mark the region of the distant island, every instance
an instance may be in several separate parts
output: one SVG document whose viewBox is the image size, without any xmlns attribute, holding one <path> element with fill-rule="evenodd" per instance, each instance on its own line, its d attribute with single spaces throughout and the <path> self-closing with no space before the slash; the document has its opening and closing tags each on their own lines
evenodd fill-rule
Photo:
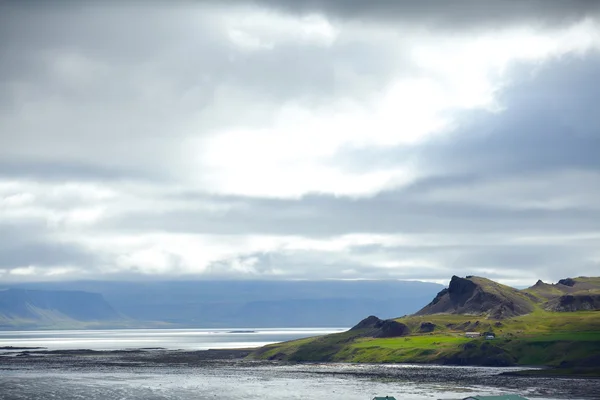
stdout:
<svg viewBox="0 0 600 400">
<path fill-rule="evenodd" d="M 374 316 L 367 317 L 346 332 L 269 345 L 254 351 L 249 357 L 259 359 L 298 361 L 319 361 L 373 363 L 432 363 L 457 365 L 510 366 L 522 365 L 559 367 L 562 374 L 600 375 L 600 277 L 566 278 L 555 284 L 550 284 L 539 281 L 530 288 L 519 290 L 482 277 L 470 276 L 463 278 L 453 276 L 448 287 L 439 292 L 432 301 L 416 313 L 400 318 L 384 320 Z"/>
</svg>

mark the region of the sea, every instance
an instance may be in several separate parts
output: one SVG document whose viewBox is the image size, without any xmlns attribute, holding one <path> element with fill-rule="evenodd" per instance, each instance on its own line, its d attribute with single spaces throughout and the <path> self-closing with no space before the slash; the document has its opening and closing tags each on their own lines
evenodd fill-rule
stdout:
<svg viewBox="0 0 600 400">
<path fill-rule="evenodd" d="M 70 350 L 79 349 L 102 350 L 121 350 L 143 348 L 162 348 L 172 350 L 190 350 L 229 349 L 258 347 L 273 343 L 344 331 L 348 328 L 229 328 L 225 329 L 133 329 L 111 330 L 51 330 L 29 331 L 0 331 L 0 348 L 9 346 L 18 347 L 43 347 L 49 350 Z"/>
<path fill-rule="evenodd" d="M 83 356 L 64 363 L 30 363 L 26 357 L 15 365 L 6 361 L 12 350 L 0 350 L 4 357 L 0 357 L 0 399 L 53 399 L 68 400 L 75 399 L 98 400 L 111 399 L 156 400 L 229 399 L 252 400 L 310 399 L 321 400 L 369 400 L 376 396 L 394 396 L 397 400 L 460 399 L 475 395 L 521 394 L 530 399 L 545 400 L 571 399 L 576 400 L 600 399 L 600 379 L 529 378 L 501 375 L 513 368 L 461 367 L 396 364 L 300 363 L 234 361 L 207 363 L 199 366 L 154 363 L 92 363 Z M 152 349 L 161 348 L 183 352 L 195 350 L 244 348 L 261 346 L 265 344 L 340 331 L 346 328 L 294 328 L 284 329 L 232 328 L 228 329 L 173 329 L 26 331 L 0 332 L 0 347 L 43 347 L 49 350 L 63 350 L 84 349 L 101 350 Z"/>
</svg>

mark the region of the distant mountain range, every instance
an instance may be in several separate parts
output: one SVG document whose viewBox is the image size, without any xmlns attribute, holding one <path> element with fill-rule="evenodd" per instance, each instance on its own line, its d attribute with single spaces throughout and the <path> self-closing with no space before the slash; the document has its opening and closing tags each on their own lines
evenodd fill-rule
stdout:
<svg viewBox="0 0 600 400">
<path fill-rule="evenodd" d="M 56 282 L 19 284 L 0 292 L 0 328 L 9 329 L 35 328 L 146 327 L 200 327 L 209 328 L 232 327 L 339 327 L 350 326 L 365 315 L 375 314 L 388 318 L 415 312 L 419 306 L 433 297 L 444 286 L 432 283 L 409 281 L 229 281 L 119 282 L 86 281 L 82 282 Z"/>
<path fill-rule="evenodd" d="M 18 288 L 0 290 L 0 328 L 9 328 L 68 327 L 83 326 L 87 323 L 110 323 L 127 320 L 124 316 L 113 309 L 100 294 L 78 291 L 31 290 Z"/>
</svg>

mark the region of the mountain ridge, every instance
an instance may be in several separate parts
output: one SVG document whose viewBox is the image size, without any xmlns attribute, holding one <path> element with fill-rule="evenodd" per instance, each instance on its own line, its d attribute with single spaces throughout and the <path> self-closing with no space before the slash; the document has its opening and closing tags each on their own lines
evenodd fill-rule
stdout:
<svg viewBox="0 0 600 400">
<path fill-rule="evenodd" d="M 414 312 L 444 286 L 435 283 L 393 280 L 337 281 L 263 281 L 191 280 L 187 281 L 78 281 L 23 283 L 11 285 L 21 289 L 52 290 L 79 290 L 101 294 L 114 309 L 130 318 L 119 327 L 138 328 L 167 327 L 175 328 L 332 327 L 348 327 L 365 315 L 375 314 L 387 318 Z M 64 316 L 55 316 L 62 329 L 66 327 Z M 19 327 L 19 321 L 14 321 L 14 329 Z M 44 329 L 50 327 L 44 323 Z M 81 324 L 73 326 L 79 329 Z"/>
<path fill-rule="evenodd" d="M 539 280 L 531 287 L 520 290 L 499 283 L 486 278 L 475 276 L 468 276 L 464 278 L 453 276 L 448 287 L 439 292 L 433 300 L 414 315 L 450 314 L 473 315 L 484 315 L 490 318 L 499 320 L 529 314 L 540 308 L 547 311 L 568 312 L 600 309 L 600 279 L 586 277 L 568 278 L 559 280 L 557 284 L 548 284 Z"/>
<path fill-rule="evenodd" d="M 108 323 L 125 321 L 126 317 L 114 309 L 104 298 L 101 294 L 82 291 L 71 291 L 61 290 L 57 291 L 47 290 L 36 290 L 15 288 L 0 289 L 0 327 L 4 328 L 23 327 L 82 326 L 87 323 Z"/>
</svg>

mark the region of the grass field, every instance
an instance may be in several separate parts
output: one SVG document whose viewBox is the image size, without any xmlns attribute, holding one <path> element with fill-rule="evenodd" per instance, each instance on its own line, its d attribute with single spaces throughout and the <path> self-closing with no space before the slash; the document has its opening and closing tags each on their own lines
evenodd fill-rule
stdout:
<svg viewBox="0 0 600 400">
<path fill-rule="evenodd" d="M 591 368 L 600 363 L 600 312 L 592 311 L 586 312 L 556 313 L 537 310 L 531 314 L 500 321 L 465 315 L 446 315 L 410 316 L 396 320 L 409 326 L 413 333 L 409 336 L 390 338 L 366 338 L 353 331 L 300 340 L 267 346 L 254 354 L 255 358 L 271 358 L 295 361 L 324 361 L 378 363 L 442 363 L 476 365 L 541 365 L 554 366 Z M 467 338 L 464 334 L 465 330 L 493 331 L 497 338 L 493 340 Z M 432 333 L 417 333 L 423 321 L 436 324 Z"/>
<path fill-rule="evenodd" d="M 463 336 L 436 335 L 428 336 L 415 336 L 395 338 L 375 339 L 362 339 L 353 344 L 353 347 L 358 348 L 363 348 L 378 347 L 394 349 L 401 348 L 439 349 L 442 346 L 454 346 L 457 344 L 468 342 L 472 340 Z"/>
</svg>

